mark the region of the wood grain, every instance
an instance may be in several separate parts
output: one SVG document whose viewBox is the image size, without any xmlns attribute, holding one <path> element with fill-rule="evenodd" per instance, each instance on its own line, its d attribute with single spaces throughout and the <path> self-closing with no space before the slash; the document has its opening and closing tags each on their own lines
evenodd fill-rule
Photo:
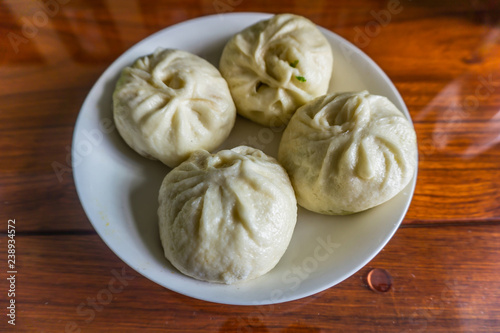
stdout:
<svg viewBox="0 0 500 333">
<path fill-rule="evenodd" d="M 5 0 L 0 3 L 0 186 L 0 249 L 6 249 L 6 223 L 9 218 L 18 220 L 18 324 L 15 329 L 20 332 L 62 332 L 77 328 L 84 332 L 190 331 L 293 332 L 365 331 L 396 332 L 498 332 L 500 328 L 499 260 L 500 212 L 500 2 L 496 0 L 420 1 L 400 0 L 398 10 L 388 15 L 390 1 L 362 0 L 341 1 L 155 0 L 43 0 Z M 352 42 L 371 57 L 390 77 L 406 102 L 417 132 L 419 148 L 419 170 L 416 191 L 403 225 L 389 244 L 369 265 L 339 285 L 314 296 L 288 303 L 261 307 L 233 307 L 198 301 L 164 289 L 133 271 L 112 253 L 95 233 L 78 200 L 68 159 L 74 125 L 83 101 L 97 78 L 123 52 L 152 33 L 177 23 L 202 16 L 236 11 L 249 12 L 290 12 L 305 16 Z M 394 278 L 394 290 L 385 294 L 376 294 L 367 289 L 363 279 L 371 267 L 386 268 Z M 133 279 L 105 305 L 92 312 L 87 304 L 99 295 L 105 297 L 110 280 L 124 268 Z M 49 18 L 27 37 L 24 28 L 42 10 L 41 3 L 55 3 Z M 59 178 L 54 171 L 54 162 L 69 168 Z M 6 290 L 5 271 L 0 270 L 0 293 Z M 13 33 L 25 40 L 14 46 L 9 38 Z M 10 329 L 3 318 L 0 322 L 0 332 Z"/>
<path fill-rule="evenodd" d="M 33 331 L 42 326 L 45 332 L 64 332 L 66 325 L 76 325 L 84 332 L 136 332 L 142 328 L 152 332 L 167 331 L 233 331 L 237 329 L 245 332 L 264 331 L 280 328 L 288 332 L 311 331 L 451 332 L 492 332 L 500 326 L 500 283 L 498 279 L 500 272 L 500 225 L 493 226 L 408 228 L 401 228 L 382 252 L 362 270 L 338 285 L 316 295 L 301 300 L 269 306 L 229 306 L 195 300 L 160 287 L 134 271 L 117 258 L 96 235 L 58 236 L 18 236 L 18 293 L 16 297 L 19 307 L 18 331 Z M 375 293 L 367 288 L 364 279 L 370 268 L 386 268 L 393 277 L 393 288 L 388 293 Z M 125 282 L 116 281 L 116 273 L 126 276 Z M 0 288 L 5 289 L 6 285 L 3 271 Z M 1 237 L 0 248 L 4 248 L 6 237 Z M 115 293 L 106 293 L 113 278 L 112 289 Z M 92 307 L 92 299 L 96 299 L 95 311 Z M 0 330 L 6 327 L 2 319 Z"/>
</svg>

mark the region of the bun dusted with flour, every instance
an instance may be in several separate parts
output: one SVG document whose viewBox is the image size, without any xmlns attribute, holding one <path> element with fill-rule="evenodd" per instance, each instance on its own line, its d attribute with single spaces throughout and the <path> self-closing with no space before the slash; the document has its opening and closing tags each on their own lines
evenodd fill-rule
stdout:
<svg viewBox="0 0 500 333">
<path fill-rule="evenodd" d="M 184 51 L 169 49 L 163 50 L 159 49 L 153 54 L 140 58 L 131 66 L 124 69 L 113 93 L 114 118 L 118 131 L 129 146 L 145 157 L 158 160 L 173 168 L 189 157 L 191 153 L 199 149 L 213 150 L 227 138 L 235 122 L 236 110 L 226 82 L 215 67 L 205 60 L 193 54 Z"/>
<path fill-rule="evenodd" d="M 362 211 L 378 205 L 392 198 L 404 188 L 413 177 L 417 163 L 416 134 L 411 124 L 397 107 L 386 98 L 381 96 L 371 95 L 366 91 L 352 93 L 331 94 L 319 97 L 297 110 L 284 132 L 279 149 L 278 159 L 288 172 L 297 195 L 298 203 L 309 210 L 325 214 L 347 214 Z"/>
<path fill-rule="evenodd" d="M 200 280 L 229 284 L 258 277 L 266 273 L 276 265 L 284 253 L 291 239 L 297 217 L 297 205 L 293 189 L 285 170 L 273 159 L 259 150 L 244 146 L 240 146 L 229 150 L 224 150 L 214 154 L 203 151 L 196 152 L 186 161 L 171 171 L 164 179 L 159 194 L 159 219 L 160 235 L 166 258 L 182 273 Z"/>
<path fill-rule="evenodd" d="M 253 121 L 266 126 L 278 126 L 286 124 L 297 108 L 316 97 L 326 93 L 332 73 L 333 59 L 331 47 L 326 39 L 313 22 L 303 17 L 290 14 L 279 14 L 267 20 L 256 23 L 237 34 L 228 42 L 223 51 L 220 62 L 220 71 L 228 83 L 239 114 Z"/>
</svg>

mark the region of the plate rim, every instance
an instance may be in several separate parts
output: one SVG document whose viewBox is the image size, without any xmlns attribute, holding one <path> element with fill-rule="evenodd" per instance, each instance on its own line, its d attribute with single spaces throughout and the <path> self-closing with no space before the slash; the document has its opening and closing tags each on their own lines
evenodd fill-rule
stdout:
<svg viewBox="0 0 500 333">
<path fill-rule="evenodd" d="M 246 17 L 256 22 L 271 17 L 276 14 L 261 12 L 234 12 L 205 15 L 193 18 L 168 26 L 149 35 L 128 48 L 122 53 L 105 69 L 94 83 L 86 96 L 76 119 L 72 137 L 71 150 L 72 175 L 78 198 L 88 220 L 100 238 L 115 255 L 132 269 L 149 280 L 163 287 L 179 294 L 200 300 L 217 304 L 249 306 L 285 303 L 305 298 L 326 290 L 342 282 L 353 275 L 368 264 L 387 245 L 401 225 L 412 201 L 416 186 L 418 171 L 418 148 L 416 153 L 417 163 L 413 177 L 407 186 L 409 193 L 397 222 L 373 252 L 341 278 L 314 289 L 295 293 L 291 296 L 275 301 L 266 300 L 249 303 L 219 301 L 202 297 L 174 285 L 167 286 L 155 277 L 147 276 L 111 245 L 102 231 L 96 225 L 91 218 L 89 203 L 83 196 L 78 172 L 78 168 L 73 167 L 76 157 L 74 153 L 78 134 L 78 126 L 82 121 L 84 111 L 88 106 L 100 83 L 117 69 L 114 68 L 135 49 L 152 39 L 171 30 L 195 23 L 199 24 L 217 18 L 221 18 L 229 16 L 237 16 Z M 379 75 L 387 82 L 402 108 L 404 115 L 414 128 L 410 113 L 399 91 L 390 78 L 375 61 L 353 43 L 327 28 L 315 24 L 323 34 L 330 34 L 339 39 L 360 54 Z"/>
</svg>

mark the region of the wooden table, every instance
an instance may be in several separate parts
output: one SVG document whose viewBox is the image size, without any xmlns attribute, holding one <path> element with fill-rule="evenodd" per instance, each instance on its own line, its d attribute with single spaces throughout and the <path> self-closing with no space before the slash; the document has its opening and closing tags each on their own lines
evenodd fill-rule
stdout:
<svg viewBox="0 0 500 333">
<path fill-rule="evenodd" d="M 500 326 L 500 2 L 496 0 L 454 1 L 407 0 L 295 1 L 203 0 L 141 1 L 137 0 L 5 0 L 0 3 L 0 190 L 2 263 L 0 267 L 0 331 L 46 332 L 229 331 L 251 332 L 255 331 L 312 332 L 328 331 L 395 332 L 499 332 Z M 417 186 L 411 206 L 401 227 L 383 251 L 365 267 L 339 285 L 307 298 L 283 304 L 249 307 L 221 305 L 197 300 L 170 291 L 148 280 L 123 263 L 103 242 L 93 229 L 80 205 L 71 172 L 66 172 L 59 181 L 53 169 L 53 161 L 67 164 L 74 125 L 81 105 L 90 88 L 107 66 L 132 45 L 158 30 L 185 20 L 211 14 L 237 11 L 298 13 L 354 43 L 378 63 L 396 85 L 408 106 L 417 131 L 420 157 Z M 7 228 L 8 220 L 16 220 L 16 327 L 8 324 Z M 368 290 L 364 278 L 372 268 L 384 268 L 393 276 L 393 288 L 384 294 Z M 112 282 L 120 280 L 112 293 L 107 293 Z"/>
</svg>

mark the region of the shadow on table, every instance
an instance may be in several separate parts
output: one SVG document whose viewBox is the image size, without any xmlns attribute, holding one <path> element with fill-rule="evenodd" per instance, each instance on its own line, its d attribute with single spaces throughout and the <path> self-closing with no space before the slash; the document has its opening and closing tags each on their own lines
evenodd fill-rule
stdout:
<svg viewBox="0 0 500 333">
<path fill-rule="evenodd" d="M 123 203 L 125 209 L 129 210 L 131 214 L 132 223 L 135 227 L 143 245 L 156 261 L 164 263 L 169 270 L 175 270 L 165 258 L 159 236 L 157 210 L 158 208 L 158 194 L 163 179 L 167 173 L 171 170 L 160 162 L 150 160 L 141 156 L 129 147 L 121 137 L 114 124 L 113 117 L 113 109 L 112 96 L 115 86 L 120 74 L 119 73 L 103 84 L 103 91 L 98 104 L 98 109 L 100 121 L 113 121 L 113 130 L 107 134 L 107 140 L 116 152 L 120 160 L 119 163 L 126 163 L 134 174 L 132 184 L 124 184 L 123 189 L 129 193 L 124 193 L 123 197 L 128 197 L 129 201 Z"/>
</svg>

